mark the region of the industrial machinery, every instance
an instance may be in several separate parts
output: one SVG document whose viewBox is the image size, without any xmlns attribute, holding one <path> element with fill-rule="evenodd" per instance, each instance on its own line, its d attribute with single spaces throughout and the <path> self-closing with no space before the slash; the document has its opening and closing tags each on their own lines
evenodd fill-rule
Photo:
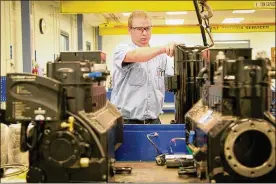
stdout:
<svg viewBox="0 0 276 184">
<path fill-rule="evenodd" d="M 88 60 L 72 61 L 59 60 L 47 63 L 47 77 L 43 77 L 25 73 L 13 73 L 7 74 L 7 100 L 6 119 L 11 122 L 19 122 L 22 124 L 20 145 L 22 152 L 29 151 L 29 170 L 26 177 L 27 182 L 49 182 L 54 183 L 61 182 L 65 183 L 70 182 L 113 182 L 116 171 L 114 165 L 115 150 L 120 146 L 123 141 L 123 120 L 121 114 L 110 102 L 106 100 L 106 93 L 105 86 L 101 85 L 100 81 L 105 81 L 107 72 L 97 70 L 94 63 Z M 26 132 L 30 123 L 34 126 L 27 135 Z"/>
<path fill-rule="evenodd" d="M 205 56 L 208 48 L 211 48 L 214 44 L 209 24 L 209 19 L 213 16 L 213 12 L 210 6 L 206 2 L 206 0 L 193 0 L 194 5 L 199 23 L 203 41 L 204 46 L 197 45 L 195 46 L 187 46 L 183 44 L 175 45 L 174 62 L 174 76 L 168 77 L 165 80 L 166 91 L 175 92 L 175 109 L 176 109 L 174 122 L 178 124 L 185 124 L 185 115 L 188 111 L 200 98 L 200 89 L 201 81 L 198 80 L 198 74 L 204 66 L 204 64 L 202 61 Z M 208 44 L 205 31 L 207 32 L 210 40 L 212 44 Z M 209 12 L 205 15 L 205 9 Z M 200 11 L 200 5 L 203 8 Z"/>
<path fill-rule="evenodd" d="M 270 78 L 271 74 L 265 60 L 246 60 L 242 58 L 235 60 L 224 60 L 216 72 L 209 68 L 214 75 L 213 80 L 214 84 L 211 84 L 211 80 L 210 75 L 202 89 L 202 98 L 186 115 L 186 123 L 191 130 L 195 131 L 195 143 L 188 146 L 193 150 L 194 157 L 197 163 L 198 169 L 197 171 L 199 176 L 205 175 L 210 181 L 221 182 L 276 182 L 275 151 L 275 129 L 276 127 L 275 118 L 270 111 Z"/>
<path fill-rule="evenodd" d="M 106 54 L 104 52 L 100 51 L 79 51 L 75 52 L 63 51 L 64 52 L 60 52 L 59 60 L 64 61 L 82 61 L 86 60 L 94 63 L 95 64 L 106 64 Z"/>
<path fill-rule="evenodd" d="M 184 45 L 177 45 L 175 49 L 175 76 L 166 79 L 166 84 L 167 90 L 175 92 L 176 114 L 175 123 L 184 123 L 187 130 L 194 133 L 194 141 L 187 144 L 192 151 L 195 162 L 195 167 L 182 168 L 178 173 L 191 173 L 196 171 L 198 177 L 202 179 L 206 178 L 211 182 L 276 182 L 275 153 L 275 130 L 276 126 L 275 121 L 275 117 L 271 114 L 270 109 L 271 102 L 270 79 L 275 73 L 271 72 L 266 60 L 263 59 L 251 60 L 251 53 L 235 52 L 236 56 L 217 58 L 211 60 L 211 48 L 214 42 L 210 33 L 208 20 L 212 15 L 210 8 L 204 0 L 193 0 L 201 30 L 204 46 L 200 46 L 188 47 Z M 208 9 L 208 15 L 202 15 L 199 9 L 199 5 Z M 212 43 L 209 46 L 206 41 L 206 30 Z M 202 20 L 205 20 L 205 30 L 203 29 Z M 188 132 L 186 137 L 190 137 Z"/>
</svg>

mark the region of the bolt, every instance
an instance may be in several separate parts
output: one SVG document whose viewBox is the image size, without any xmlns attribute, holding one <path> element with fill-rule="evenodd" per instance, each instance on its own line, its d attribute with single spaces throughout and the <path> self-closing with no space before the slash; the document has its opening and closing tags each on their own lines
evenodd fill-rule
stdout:
<svg viewBox="0 0 276 184">
<path fill-rule="evenodd" d="M 74 140 L 72 140 L 71 143 L 74 144 L 77 142 Z"/>
<path fill-rule="evenodd" d="M 215 157 L 215 159 L 214 159 L 217 164 L 219 164 L 221 161 L 220 157 Z"/>
<path fill-rule="evenodd" d="M 75 153 L 77 153 L 79 151 L 75 149 L 74 152 Z"/>
<path fill-rule="evenodd" d="M 46 139 L 45 144 L 50 144 L 50 142 L 51 141 L 47 140 Z"/>
<path fill-rule="evenodd" d="M 67 77 L 67 74 L 63 74 L 62 77 L 64 79 L 68 78 Z"/>
<path fill-rule="evenodd" d="M 250 77 L 254 77 L 256 73 L 254 72 L 256 71 L 251 71 L 250 73 Z"/>
<path fill-rule="evenodd" d="M 216 183 L 216 180 L 211 180 L 211 183 Z"/>
<path fill-rule="evenodd" d="M 51 131 L 49 129 L 45 129 L 44 132 L 44 134 L 48 135 L 48 133 L 49 135 Z"/>
<path fill-rule="evenodd" d="M 106 179 L 106 175 L 102 175 L 102 179 L 106 180 L 104 179 Z"/>
<path fill-rule="evenodd" d="M 63 135 L 63 133 L 61 132 L 60 133 L 59 131 L 58 136 L 60 139 Z"/>
</svg>

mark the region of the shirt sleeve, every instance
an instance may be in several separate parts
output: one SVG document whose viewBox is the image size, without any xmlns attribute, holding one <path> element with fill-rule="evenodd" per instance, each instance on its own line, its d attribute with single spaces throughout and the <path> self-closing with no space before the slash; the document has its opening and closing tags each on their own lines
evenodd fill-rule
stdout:
<svg viewBox="0 0 276 184">
<path fill-rule="evenodd" d="M 116 47 L 113 57 L 113 61 L 115 64 L 116 65 L 120 68 L 127 68 L 132 64 L 123 64 L 123 60 L 124 60 L 127 53 L 128 52 L 134 49 L 135 48 L 133 48 L 128 44 L 120 44 Z"/>
<path fill-rule="evenodd" d="M 174 58 L 172 57 L 166 56 L 165 59 L 165 75 L 168 76 L 173 76 L 174 74 Z"/>
</svg>

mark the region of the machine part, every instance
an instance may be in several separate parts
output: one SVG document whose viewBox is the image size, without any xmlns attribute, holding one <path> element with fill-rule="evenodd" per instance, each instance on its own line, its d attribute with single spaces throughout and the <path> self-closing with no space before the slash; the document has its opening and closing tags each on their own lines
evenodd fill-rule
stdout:
<svg viewBox="0 0 276 184">
<path fill-rule="evenodd" d="M 269 173 L 275 168 L 275 153 L 275 129 L 272 125 L 262 121 L 253 120 L 249 120 L 243 119 L 244 122 L 235 126 L 231 128 L 230 132 L 229 132 L 224 144 L 224 153 L 228 163 L 231 168 L 236 172 L 243 176 L 251 178 L 259 177 Z M 248 149 L 248 151 L 246 155 L 241 154 L 241 150 Z M 247 141 L 251 141 L 249 140 L 253 141 L 253 148 L 248 145 Z M 246 148 L 241 148 L 242 145 Z M 247 155 L 250 154 L 250 156 Z M 254 162 L 251 161 L 254 160 Z"/>
<path fill-rule="evenodd" d="M 70 52 L 64 51 L 66 52 L 60 52 L 60 55 L 58 60 L 62 62 L 65 61 L 65 62 L 70 61 L 77 61 L 77 62 L 81 61 L 85 61 L 92 62 L 98 64 L 106 64 L 106 53 L 105 53 L 101 51 L 84 51 L 86 52 L 80 51 L 74 52 Z"/>
<path fill-rule="evenodd" d="M 115 167 L 114 170 L 114 174 L 131 174 L 132 170 L 132 168 L 130 167 Z"/>
<path fill-rule="evenodd" d="M 157 155 L 155 158 L 156 162 L 157 165 L 162 166 L 166 164 L 167 167 L 178 167 L 188 165 L 194 162 L 193 161 L 192 155 L 182 154 L 175 154 L 173 153 L 171 145 L 170 146 L 170 150 L 169 153 L 162 153 L 161 151 L 154 143 L 150 138 L 151 137 L 157 137 L 159 133 L 155 132 L 153 133 L 147 134 L 147 137 L 148 139 L 154 147 L 156 149 Z M 176 144 L 176 141 L 179 140 L 186 140 L 186 138 L 177 137 L 170 139 L 170 144 L 173 143 Z"/>
<path fill-rule="evenodd" d="M 88 61 L 57 61 L 47 63 L 47 77 L 42 77 L 23 73 L 7 74 L 7 110 L 6 115 L 8 120 L 20 121 L 21 125 L 20 147 L 23 152 L 29 151 L 29 170 L 27 174 L 27 182 L 43 182 L 47 183 L 72 182 L 114 182 L 113 162 L 115 151 L 123 142 L 123 120 L 119 111 L 106 98 L 105 86 L 100 85 L 96 79 L 83 76 L 92 72 L 92 63 Z M 27 136 L 27 130 L 30 124 L 34 125 L 29 134 Z"/>
<path fill-rule="evenodd" d="M 197 76 L 199 72 L 203 66 L 202 63 L 201 52 L 200 47 L 187 47 L 184 45 L 178 45 L 175 47 L 174 64 L 174 76 L 165 79 L 166 88 L 167 90 L 175 92 L 175 105 L 176 109 L 175 122 L 179 124 L 185 123 L 184 116 L 193 105 L 199 100 L 200 96 L 200 86 L 198 82 Z"/>
<path fill-rule="evenodd" d="M 166 164 L 165 154 L 160 154 L 162 155 L 159 155 L 155 157 L 156 163 L 157 165 L 162 166 Z"/>
<path fill-rule="evenodd" d="M 270 78 L 268 74 L 269 70 L 265 60 L 246 60 L 241 58 L 237 60 L 223 60 L 222 65 L 221 72 L 214 74 L 214 85 L 207 81 L 204 85 L 202 92 L 202 99 L 197 103 L 193 107 L 185 116 L 187 125 L 187 129 L 195 131 L 195 144 L 189 145 L 193 151 L 194 157 L 197 163 L 207 163 L 207 174 L 209 182 L 276 182 L 275 173 L 276 173 L 275 160 L 275 118 L 270 112 L 269 106 L 270 102 L 269 98 L 270 94 Z"/>
<path fill-rule="evenodd" d="M 206 161 L 199 161 L 201 162 L 197 162 L 196 165 L 196 170 L 197 178 L 202 179 L 200 180 L 206 179 L 208 178 L 207 173 L 208 173 L 207 169 L 207 165 Z"/>
<path fill-rule="evenodd" d="M 186 167 L 180 167 L 178 171 L 178 175 L 181 176 L 189 175 L 196 176 L 197 175 L 197 171 L 195 166 L 190 166 Z"/>
<path fill-rule="evenodd" d="M 166 164 L 167 168 L 180 167 L 186 167 L 193 166 L 195 163 L 193 157 L 193 155 L 179 154 L 175 154 L 173 155 L 165 155 Z"/>
</svg>

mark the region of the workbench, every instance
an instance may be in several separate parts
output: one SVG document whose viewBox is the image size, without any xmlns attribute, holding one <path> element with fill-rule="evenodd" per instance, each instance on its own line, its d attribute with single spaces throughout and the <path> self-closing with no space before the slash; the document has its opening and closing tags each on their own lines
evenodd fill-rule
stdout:
<svg viewBox="0 0 276 184">
<path fill-rule="evenodd" d="M 115 178 L 115 182 L 122 183 L 137 183 L 147 183 L 158 182 L 179 183 L 196 183 L 203 182 L 201 181 L 195 177 L 190 176 L 180 177 L 178 175 L 178 169 L 176 168 L 166 168 L 166 166 L 159 166 L 154 162 L 118 162 L 114 165 L 120 167 L 132 167 L 132 171 L 131 174 L 116 174 L 114 178 Z M 1 179 L 1 183 L 25 183 L 25 177 L 26 173 L 24 173 L 19 176 L 15 176 L 10 178 L 5 178 Z"/>
</svg>

